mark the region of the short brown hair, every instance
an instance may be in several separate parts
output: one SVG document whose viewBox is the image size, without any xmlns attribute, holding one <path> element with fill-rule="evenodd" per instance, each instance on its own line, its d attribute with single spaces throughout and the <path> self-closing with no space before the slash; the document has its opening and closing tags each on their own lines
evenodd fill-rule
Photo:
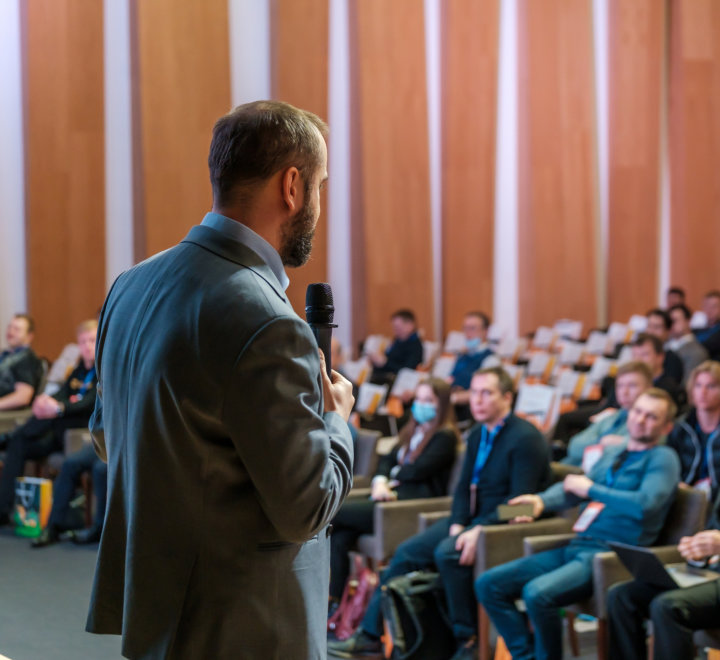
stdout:
<svg viewBox="0 0 720 660">
<path fill-rule="evenodd" d="M 253 187 L 284 168 L 294 165 L 302 172 L 307 171 L 304 179 L 307 188 L 311 176 L 321 163 L 321 147 L 317 136 L 318 130 L 324 138 L 327 134 L 327 126 L 324 121 L 312 113 L 279 101 L 258 101 L 238 106 L 217 121 L 214 127 L 208 162 L 215 205 L 221 207 L 237 201 L 247 203 Z"/>
<path fill-rule="evenodd" d="M 669 393 L 662 389 L 658 388 L 652 387 L 642 393 L 641 396 L 645 395 L 655 399 L 659 399 L 665 401 L 667 405 L 666 421 L 672 421 L 675 417 L 677 413 L 677 406 L 669 394 Z"/>
<path fill-rule="evenodd" d="M 694 405 L 692 398 L 692 391 L 696 380 L 699 374 L 708 372 L 716 383 L 720 384 L 720 362 L 712 360 L 705 360 L 705 361 L 696 366 L 691 372 L 686 383 L 686 388 L 688 399 Z"/>
<path fill-rule="evenodd" d="M 481 311 L 470 311 L 465 314 L 465 317 L 475 317 L 481 320 L 482 324 L 483 322 L 484 329 L 488 329 L 491 324 L 491 320 L 489 316 L 485 313 Z"/>
<path fill-rule="evenodd" d="M 473 378 L 480 375 L 493 374 L 497 377 L 499 389 L 503 395 L 510 393 L 514 395 L 515 393 L 515 384 L 512 378 L 502 367 L 497 366 L 493 367 L 481 368 L 473 373 Z"/>
<path fill-rule="evenodd" d="M 645 332 L 639 334 L 632 344 L 635 347 L 640 347 L 646 344 L 651 344 L 656 355 L 660 355 L 664 353 L 664 347 L 662 341 L 654 335 Z"/>
<path fill-rule="evenodd" d="M 27 325 L 27 329 L 28 333 L 34 333 L 35 327 L 35 323 L 33 317 L 26 313 L 15 313 L 12 318 L 18 319 L 22 319 L 26 321 Z"/>
<path fill-rule="evenodd" d="M 616 374 L 616 379 L 628 373 L 636 373 L 642 375 L 649 385 L 653 380 L 652 373 L 648 365 L 640 361 L 630 361 L 618 367 Z"/>
</svg>

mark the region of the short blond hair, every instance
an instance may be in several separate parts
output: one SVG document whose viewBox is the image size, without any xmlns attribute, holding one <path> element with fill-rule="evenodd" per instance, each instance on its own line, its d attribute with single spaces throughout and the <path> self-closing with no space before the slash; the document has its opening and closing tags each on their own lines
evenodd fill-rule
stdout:
<svg viewBox="0 0 720 660">
<path fill-rule="evenodd" d="M 83 321 L 77 326 L 76 333 L 78 335 L 82 333 L 87 332 L 93 330 L 97 330 L 98 326 L 98 321 L 95 319 L 88 319 Z"/>
<path fill-rule="evenodd" d="M 705 361 L 696 366 L 691 372 L 686 384 L 686 388 L 689 401 L 694 405 L 692 398 L 692 392 L 698 375 L 702 373 L 709 373 L 715 382 L 715 383 L 720 385 L 720 362 L 712 360 L 705 360 Z"/>
<path fill-rule="evenodd" d="M 677 406 L 668 392 L 662 389 L 655 387 L 651 387 L 643 392 L 640 396 L 648 396 L 654 399 L 665 401 L 667 405 L 666 418 L 665 422 L 673 421 L 677 413 Z"/>
</svg>

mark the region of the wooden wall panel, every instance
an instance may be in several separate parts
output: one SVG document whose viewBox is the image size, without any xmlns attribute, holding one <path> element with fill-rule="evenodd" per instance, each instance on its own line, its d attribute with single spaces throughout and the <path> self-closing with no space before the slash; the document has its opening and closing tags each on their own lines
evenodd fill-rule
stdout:
<svg viewBox="0 0 720 660">
<path fill-rule="evenodd" d="M 207 163 L 213 123 L 231 108 L 228 15 L 228 0 L 189 0 L 179 3 L 172 0 L 133 0 L 134 84 L 134 117 L 137 140 L 134 146 L 136 211 L 135 240 L 138 260 L 171 246 L 183 238 L 191 226 L 200 222 L 213 203 Z"/>
<path fill-rule="evenodd" d="M 596 294 L 594 126 L 591 13 L 591 3 L 586 0 L 549 0 L 541 3 L 525 0 L 519 4 L 519 205 L 518 248 L 519 268 L 519 331 L 524 333 L 562 318 L 582 319 L 586 328 L 595 325 L 597 318 Z"/>
<path fill-rule="evenodd" d="M 673 0 L 671 12 L 670 116 L 671 200 L 672 208 L 671 231 L 671 282 L 687 289 L 689 304 L 698 308 L 705 292 L 720 287 L 720 175 L 720 39 L 720 4 L 714 0 Z"/>
<path fill-rule="evenodd" d="M 76 326 L 81 320 L 95 316 L 104 299 L 105 289 L 104 99 L 103 94 L 103 21 L 102 4 L 91 0 L 25 0 L 22 6 L 24 39 L 23 43 L 25 103 L 26 219 L 28 295 L 29 310 L 37 322 L 35 347 L 39 354 L 55 359 L 64 344 L 74 340 Z"/>
<path fill-rule="evenodd" d="M 662 63 L 664 35 L 665 3 L 657 0 L 610 0 L 609 7 L 609 202 L 608 287 L 608 320 L 625 322 L 635 313 L 642 314 L 656 304 L 658 283 L 659 226 L 659 161 Z"/>
<path fill-rule="evenodd" d="M 310 111 L 328 121 L 328 0 L 272 0 L 272 89 L 273 97 Z M 291 283 L 288 289 L 288 296 L 297 313 L 304 318 L 305 293 L 308 283 L 327 281 L 327 243 L 328 227 L 331 220 L 327 215 L 326 193 L 321 195 L 321 215 L 316 231 L 311 259 L 304 267 L 287 270 Z"/>
<path fill-rule="evenodd" d="M 493 307 L 493 270 L 497 81 L 499 23 L 499 1 L 495 0 L 480 3 L 475 0 L 449 0 L 444 6 L 442 47 L 443 53 L 442 77 L 443 93 L 443 161 L 442 260 L 443 324 L 444 332 L 461 327 L 463 315 L 469 310 L 482 309 L 491 315 Z"/>
<path fill-rule="evenodd" d="M 353 241 L 353 289 L 362 293 L 354 299 L 354 333 L 357 340 L 369 332 L 389 333 L 389 316 L 397 308 L 408 307 L 414 310 L 429 339 L 434 335 L 427 108 L 423 0 L 353 0 L 350 5 L 351 45 L 351 63 L 353 70 L 353 124 L 356 130 L 353 140 L 353 228 L 360 240 Z"/>
</svg>

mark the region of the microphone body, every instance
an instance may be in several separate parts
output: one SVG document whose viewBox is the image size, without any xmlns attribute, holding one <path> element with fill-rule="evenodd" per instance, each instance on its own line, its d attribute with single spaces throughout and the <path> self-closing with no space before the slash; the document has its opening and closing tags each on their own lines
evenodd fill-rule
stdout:
<svg viewBox="0 0 720 660">
<path fill-rule="evenodd" d="M 330 285 L 326 283 L 308 284 L 306 295 L 306 319 L 316 339 L 318 345 L 324 354 L 328 377 L 332 371 L 331 357 L 331 347 L 332 329 L 338 326 L 333 323 L 334 317 L 334 307 L 332 291 Z"/>
</svg>

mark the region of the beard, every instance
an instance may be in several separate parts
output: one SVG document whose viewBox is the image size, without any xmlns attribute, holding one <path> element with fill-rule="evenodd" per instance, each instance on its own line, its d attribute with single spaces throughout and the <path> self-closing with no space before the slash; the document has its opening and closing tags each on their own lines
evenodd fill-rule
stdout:
<svg viewBox="0 0 720 660">
<path fill-rule="evenodd" d="M 649 445 L 653 444 L 656 440 L 657 439 L 649 436 L 640 436 L 632 439 L 636 440 L 635 441 L 640 443 L 644 445 Z"/>
<path fill-rule="evenodd" d="M 284 266 L 297 267 L 304 265 L 308 261 L 311 254 L 316 221 L 314 212 L 307 201 L 300 210 L 288 221 L 283 229 L 279 254 Z"/>
</svg>

